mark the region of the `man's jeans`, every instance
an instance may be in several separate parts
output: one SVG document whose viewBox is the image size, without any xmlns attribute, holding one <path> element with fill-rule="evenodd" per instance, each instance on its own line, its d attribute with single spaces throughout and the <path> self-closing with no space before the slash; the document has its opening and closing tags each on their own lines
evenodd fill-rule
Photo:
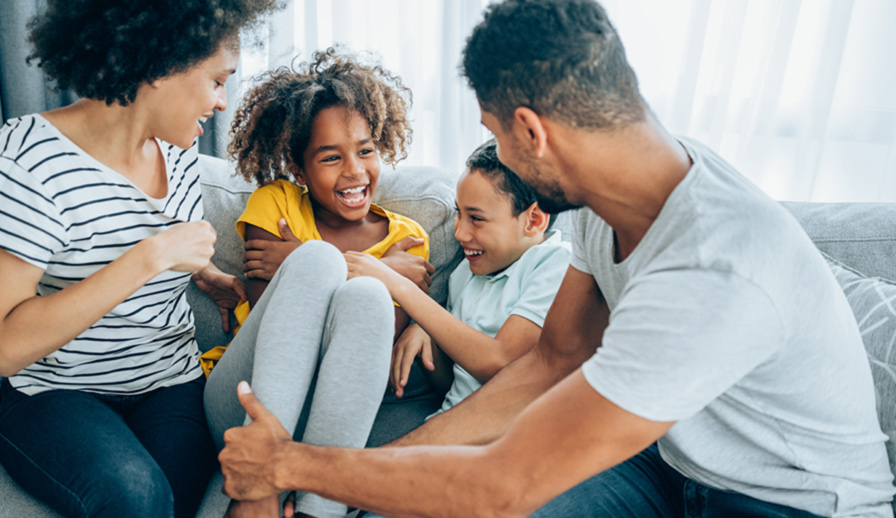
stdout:
<svg viewBox="0 0 896 518">
<path fill-rule="evenodd" d="M 215 450 L 206 425 L 202 402 L 204 377 L 194 381 L 136 396 L 103 396 L 76 391 L 55 390 L 29 396 L 17 391 L 5 379 L 0 387 L 0 462 L 18 484 L 65 516 L 150 516 L 156 518 L 194 516 L 215 465 Z"/>
<path fill-rule="evenodd" d="M 733 518 L 818 518 L 814 514 L 762 501 L 740 494 L 713 489 L 686 478 L 665 463 L 661 458 L 656 445 L 652 445 L 638 455 L 611 469 L 594 476 L 555 498 L 533 514 L 533 518 Z M 377 515 L 367 514 L 364 518 L 377 518 Z"/>
</svg>

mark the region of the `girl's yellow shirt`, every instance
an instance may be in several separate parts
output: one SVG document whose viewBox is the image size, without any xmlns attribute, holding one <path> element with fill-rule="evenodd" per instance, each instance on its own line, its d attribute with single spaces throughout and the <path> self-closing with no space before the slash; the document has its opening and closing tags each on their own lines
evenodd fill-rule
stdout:
<svg viewBox="0 0 896 518">
<path fill-rule="evenodd" d="M 248 200 L 246 208 L 236 223 L 236 230 L 245 241 L 245 224 L 251 224 L 280 237 L 279 219 L 285 219 L 289 228 L 296 237 L 303 242 L 322 239 L 316 227 L 310 196 L 307 189 L 286 180 L 277 180 L 254 191 Z M 429 238 L 422 226 L 411 219 L 388 211 L 371 203 L 371 211 L 388 219 L 389 223 L 389 230 L 386 237 L 363 252 L 379 258 L 394 244 L 409 236 L 424 238 L 424 244 L 407 250 L 412 254 L 429 260 Z M 200 359 L 204 372 L 208 375 L 215 364 L 223 354 L 227 346 L 218 346 L 204 353 Z M 250 310 L 248 302 L 242 302 L 233 312 L 240 326 L 248 316 Z"/>
</svg>

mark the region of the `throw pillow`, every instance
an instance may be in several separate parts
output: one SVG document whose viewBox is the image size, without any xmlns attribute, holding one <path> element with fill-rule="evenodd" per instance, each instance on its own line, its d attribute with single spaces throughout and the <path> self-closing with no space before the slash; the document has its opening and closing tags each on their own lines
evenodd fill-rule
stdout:
<svg viewBox="0 0 896 518">
<path fill-rule="evenodd" d="M 872 371 L 877 399 L 877 411 L 882 430 L 889 438 L 886 444 L 891 470 L 896 472 L 896 283 L 877 278 L 869 278 L 826 255 L 824 256 L 844 292 L 856 318 Z"/>
</svg>

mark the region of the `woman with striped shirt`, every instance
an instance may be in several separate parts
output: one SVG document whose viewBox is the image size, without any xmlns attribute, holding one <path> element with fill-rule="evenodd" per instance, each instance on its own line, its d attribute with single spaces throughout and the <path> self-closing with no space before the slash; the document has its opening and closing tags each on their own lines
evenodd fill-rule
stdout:
<svg viewBox="0 0 896 518">
<path fill-rule="evenodd" d="M 41 67 L 63 88 L 71 88 L 83 98 L 72 106 L 10 120 L 0 131 L 0 359 L 0 441 L 0 462 L 19 484 L 65 516 L 193 516 L 214 466 L 215 453 L 201 407 L 203 384 L 191 313 L 184 294 L 191 275 L 226 310 L 245 296 L 241 283 L 210 264 L 216 232 L 202 218 L 196 138 L 202 134 L 202 123 L 226 106 L 225 80 L 237 69 L 240 29 L 273 8 L 274 0 L 151 0 L 141 1 L 57 0 L 33 22 L 30 39 Z"/>
</svg>

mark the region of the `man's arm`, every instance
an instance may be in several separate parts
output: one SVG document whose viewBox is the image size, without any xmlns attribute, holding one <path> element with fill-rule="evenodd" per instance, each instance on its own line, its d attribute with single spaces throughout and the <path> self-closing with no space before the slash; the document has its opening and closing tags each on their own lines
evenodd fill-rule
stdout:
<svg viewBox="0 0 896 518">
<path fill-rule="evenodd" d="M 502 434 L 512 420 L 530 403 L 578 367 L 596 351 L 609 320 L 609 310 L 592 276 L 570 266 L 547 315 L 538 344 L 530 351 L 503 369 L 481 388 L 447 412 L 437 415 L 409 434 L 394 441 L 389 446 L 427 444 L 483 444 L 493 440 Z"/>
<path fill-rule="evenodd" d="M 597 393 L 578 370 L 526 408 L 503 437 L 486 446 L 422 446 L 357 450 L 312 446 L 293 442 L 274 416 L 266 411 L 252 394 L 240 394 L 241 401 L 254 422 L 249 426 L 228 430 L 225 435 L 226 446 L 220 455 L 227 494 L 239 499 L 254 499 L 286 490 L 310 491 L 340 502 L 393 517 L 526 516 L 556 496 L 584 480 L 631 457 L 663 435 L 674 423 L 650 421 L 625 411 Z"/>
</svg>

